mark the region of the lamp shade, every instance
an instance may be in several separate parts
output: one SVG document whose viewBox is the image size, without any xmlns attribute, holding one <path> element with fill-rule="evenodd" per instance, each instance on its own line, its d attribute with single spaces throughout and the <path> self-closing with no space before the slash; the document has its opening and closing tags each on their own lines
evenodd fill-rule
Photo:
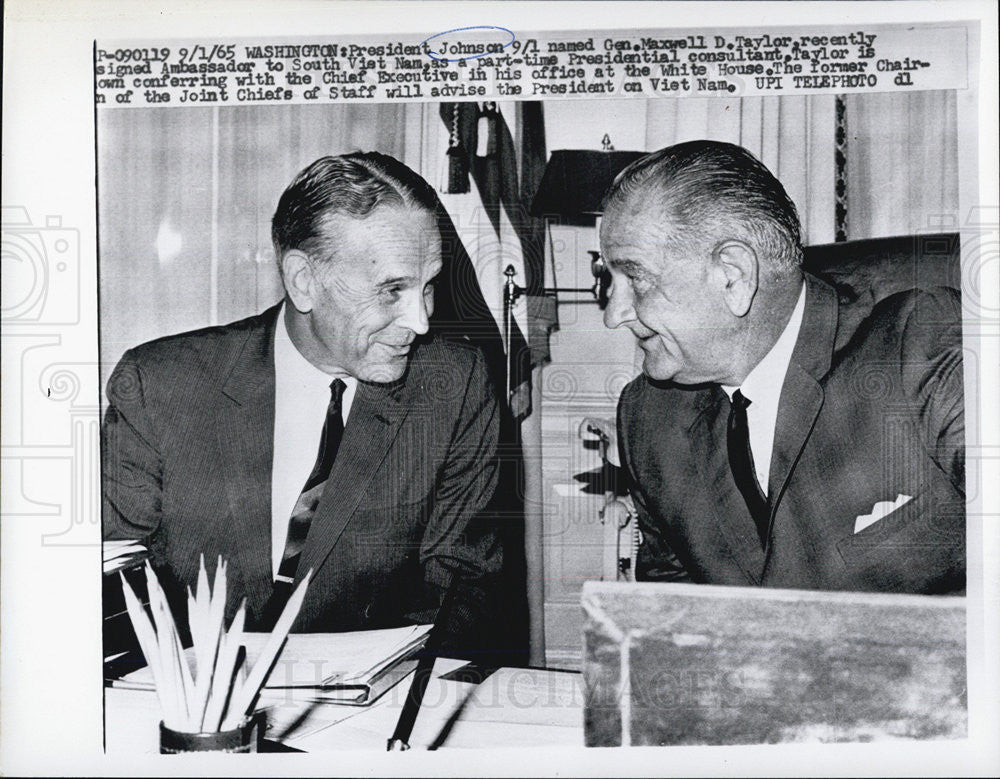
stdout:
<svg viewBox="0 0 1000 779">
<path fill-rule="evenodd" d="M 633 151 L 559 150 L 552 152 L 531 207 L 531 215 L 536 216 L 557 215 L 567 217 L 600 214 L 602 198 L 618 174 L 632 162 L 646 155 L 646 152 Z"/>
</svg>

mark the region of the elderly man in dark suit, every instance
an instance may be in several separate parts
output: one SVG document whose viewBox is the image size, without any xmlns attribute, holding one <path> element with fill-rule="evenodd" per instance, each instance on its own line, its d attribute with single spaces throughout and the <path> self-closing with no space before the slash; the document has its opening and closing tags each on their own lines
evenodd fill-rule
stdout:
<svg viewBox="0 0 1000 779">
<path fill-rule="evenodd" d="M 965 579 L 964 430 L 960 311 L 956 293 L 942 288 L 896 294 L 880 302 L 839 300 L 833 288 L 803 270 L 797 211 L 779 182 L 746 150 L 723 142 L 697 141 L 669 147 L 637 161 L 617 178 L 608 194 L 600 238 L 613 280 L 605 321 L 609 327 L 628 327 L 636 336 L 644 357 L 643 374 L 626 387 L 619 402 L 619 449 L 636 504 L 643 538 L 636 570 L 638 579 L 779 587 L 929 593 L 961 592 Z"/>
<path fill-rule="evenodd" d="M 432 619 L 449 590 L 449 643 L 459 652 L 488 642 L 485 626 L 495 621 L 491 585 L 501 565 L 501 552 L 488 507 L 497 481 L 498 406 L 479 350 L 428 335 L 435 278 L 443 268 L 434 193 L 427 183 L 396 160 L 371 152 L 318 159 L 295 178 L 280 199 L 271 230 L 286 294 L 281 304 L 247 320 L 155 340 L 126 352 L 108 383 L 108 408 L 103 427 L 103 537 L 144 541 L 177 609 L 183 609 L 182 587 L 195 584 L 202 552 L 212 569 L 219 554 L 228 562 L 230 617 L 245 596 L 250 630 L 271 626 L 293 587 L 310 569 L 314 573 L 294 630 L 333 631 L 387 627 Z"/>
</svg>

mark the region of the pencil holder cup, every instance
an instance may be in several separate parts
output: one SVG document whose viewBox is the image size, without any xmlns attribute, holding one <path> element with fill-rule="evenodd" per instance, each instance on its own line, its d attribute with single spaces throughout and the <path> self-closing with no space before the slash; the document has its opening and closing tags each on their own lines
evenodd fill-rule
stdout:
<svg viewBox="0 0 1000 779">
<path fill-rule="evenodd" d="M 214 732 L 200 732 L 194 733 L 175 731 L 160 722 L 160 754 L 177 754 L 199 752 L 258 753 L 259 729 L 259 718 L 253 717 L 248 719 L 238 727 L 230 730 Z"/>
</svg>

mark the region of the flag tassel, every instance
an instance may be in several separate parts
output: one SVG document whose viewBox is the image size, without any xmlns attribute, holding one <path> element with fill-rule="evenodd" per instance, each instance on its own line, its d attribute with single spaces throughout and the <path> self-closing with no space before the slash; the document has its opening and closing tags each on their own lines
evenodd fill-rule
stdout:
<svg viewBox="0 0 1000 779">
<path fill-rule="evenodd" d="M 459 104 L 453 104 L 449 138 L 449 145 L 447 150 L 448 170 L 445 192 L 449 194 L 462 194 L 470 192 L 470 174 L 468 154 L 461 141 L 459 130 Z"/>
</svg>

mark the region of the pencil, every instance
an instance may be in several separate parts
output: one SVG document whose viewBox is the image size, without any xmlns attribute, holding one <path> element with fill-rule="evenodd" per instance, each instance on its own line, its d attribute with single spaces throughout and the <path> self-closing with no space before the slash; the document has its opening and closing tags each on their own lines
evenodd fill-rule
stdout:
<svg viewBox="0 0 1000 779">
<path fill-rule="evenodd" d="M 244 683 L 240 687 L 237 693 L 234 689 L 233 704 L 228 711 L 225 724 L 235 727 L 256 699 L 275 662 L 301 606 L 312 574 L 311 569 L 304 577 L 287 602 L 273 630 L 266 641 L 264 649 Z"/>
<path fill-rule="evenodd" d="M 124 575 L 120 572 L 126 607 L 135 630 L 141 649 L 153 676 L 156 693 L 166 721 L 168 714 L 168 707 L 165 695 L 165 684 L 162 679 L 161 663 L 158 653 L 155 632 L 147 614 Z M 171 716 L 168 726 L 172 727 L 176 723 Z"/>
<path fill-rule="evenodd" d="M 444 642 L 444 627 L 447 623 L 452 607 L 452 603 L 458 592 L 458 580 L 455 576 L 450 583 L 438 612 L 424 649 L 424 653 L 419 660 L 411 685 L 392 736 L 387 741 L 387 751 L 405 751 L 411 748 L 409 742 L 436 659 Z"/>
<path fill-rule="evenodd" d="M 147 588 L 155 631 L 154 635 L 160 666 L 165 703 L 164 718 L 170 728 L 183 730 L 187 719 L 186 712 L 182 710 L 180 697 L 181 692 L 178 688 L 180 684 L 179 671 L 171 656 L 172 643 L 167 640 L 167 629 L 162 609 L 163 594 L 152 568 L 147 561 L 145 572 Z"/>
<path fill-rule="evenodd" d="M 216 731 L 221 728 L 227 701 L 231 693 L 235 696 L 234 682 L 235 678 L 235 666 L 242 640 L 246 606 L 245 599 L 239 609 L 228 632 L 220 638 L 217 661 L 211 681 L 211 688 L 202 726 L 206 730 Z"/>
<path fill-rule="evenodd" d="M 434 652 L 427 651 L 420 658 L 405 702 L 395 729 L 387 744 L 387 751 L 405 751 L 410 749 L 409 741 L 433 668 L 436 658 Z"/>
</svg>

